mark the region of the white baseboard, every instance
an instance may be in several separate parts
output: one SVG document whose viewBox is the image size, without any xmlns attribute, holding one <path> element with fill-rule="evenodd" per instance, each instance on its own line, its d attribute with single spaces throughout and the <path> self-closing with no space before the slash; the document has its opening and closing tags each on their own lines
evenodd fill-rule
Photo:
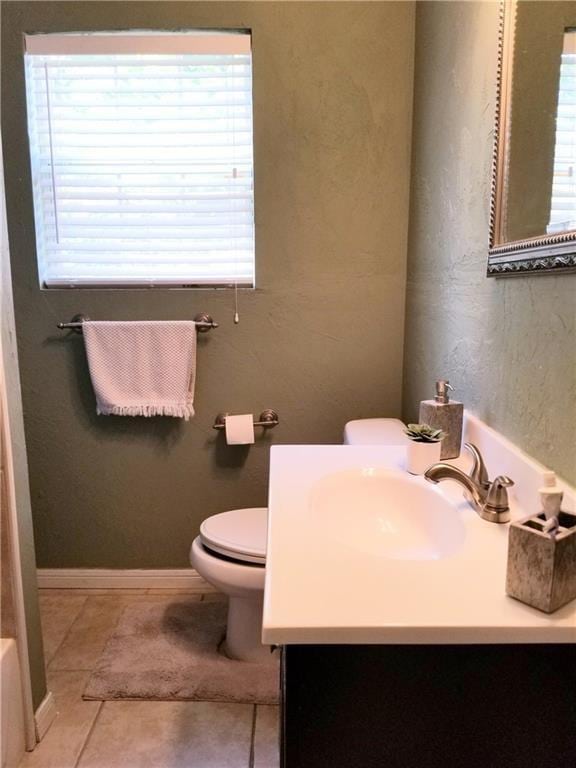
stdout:
<svg viewBox="0 0 576 768">
<path fill-rule="evenodd" d="M 136 569 L 132 570 L 124 569 L 37 569 L 38 587 L 42 589 L 106 589 L 153 588 L 184 589 L 192 587 L 200 588 L 209 586 L 194 569 Z"/>
<path fill-rule="evenodd" d="M 52 693 L 48 691 L 42 702 L 36 711 L 34 717 L 37 741 L 40 742 L 44 737 L 50 727 L 56 716 L 57 712 L 55 699 Z"/>
</svg>

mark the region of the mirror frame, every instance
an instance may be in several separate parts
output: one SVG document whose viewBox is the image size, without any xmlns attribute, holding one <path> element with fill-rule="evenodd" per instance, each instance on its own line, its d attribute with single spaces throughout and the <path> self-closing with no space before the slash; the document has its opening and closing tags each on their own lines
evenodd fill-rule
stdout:
<svg viewBox="0 0 576 768">
<path fill-rule="evenodd" d="M 513 70 L 514 42 L 518 0 L 502 0 L 500 7 L 500 17 L 498 51 L 496 103 L 492 168 L 490 223 L 487 276 L 492 277 L 537 274 L 545 274 L 576 271 L 576 230 L 548 236 L 542 236 L 516 241 L 504 242 L 506 211 L 505 187 L 507 178 L 508 139 L 511 123 L 511 97 Z"/>
</svg>

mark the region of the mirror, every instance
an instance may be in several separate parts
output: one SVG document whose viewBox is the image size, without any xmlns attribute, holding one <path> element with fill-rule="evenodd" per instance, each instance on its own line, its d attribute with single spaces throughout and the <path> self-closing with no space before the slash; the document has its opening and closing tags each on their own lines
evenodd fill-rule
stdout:
<svg viewBox="0 0 576 768">
<path fill-rule="evenodd" d="M 556 1 L 506 0 L 502 5 L 502 17 L 499 58 L 488 275 L 492 276 L 569 271 L 576 270 L 576 2 Z"/>
</svg>

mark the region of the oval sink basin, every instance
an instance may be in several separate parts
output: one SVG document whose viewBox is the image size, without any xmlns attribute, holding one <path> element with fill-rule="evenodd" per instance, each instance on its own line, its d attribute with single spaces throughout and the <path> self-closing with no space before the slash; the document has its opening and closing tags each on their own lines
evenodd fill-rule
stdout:
<svg viewBox="0 0 576 768">
<path fill-rule="evenodd" d="M 461 549 L 465 536 L 465 529 L 456 506 L 444 497 L 439 489 L 420 478 L 415 478 L 396 470 L 368 468 L 339 471 L 322 477 L 313 484 L 310 497 L 310 513 L 322 526 L 327 538 L 332 537 L 352 548 L 372 556 L 397 560 L 437 560 L 451 556 Z"/>
</svg>

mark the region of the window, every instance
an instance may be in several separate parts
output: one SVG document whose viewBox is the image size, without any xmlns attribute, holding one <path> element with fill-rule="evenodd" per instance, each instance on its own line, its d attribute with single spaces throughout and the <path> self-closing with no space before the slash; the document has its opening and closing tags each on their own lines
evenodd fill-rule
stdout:
<svg viewBox="0 0 576 768">
<path fill-rule="evenodd" d="M 254 243 L 251 58 L 250 35 L 242 32 L 198 32 L 190 33 L 116 33 L 27 35 L 25 56 L 28 118 L 38 261 L 41 284 L 46 287 L 121 287 L 254 285 Z"/>
<path fill-rule="evenodd" d="M 576 229 L 576 57 L 576 30 L 565 30 L 564 43 L 561 59 L 558 104 L 556 120 L 556 131 L 551 209 L 547 233 L 551 234 Z"/>
</svg>

